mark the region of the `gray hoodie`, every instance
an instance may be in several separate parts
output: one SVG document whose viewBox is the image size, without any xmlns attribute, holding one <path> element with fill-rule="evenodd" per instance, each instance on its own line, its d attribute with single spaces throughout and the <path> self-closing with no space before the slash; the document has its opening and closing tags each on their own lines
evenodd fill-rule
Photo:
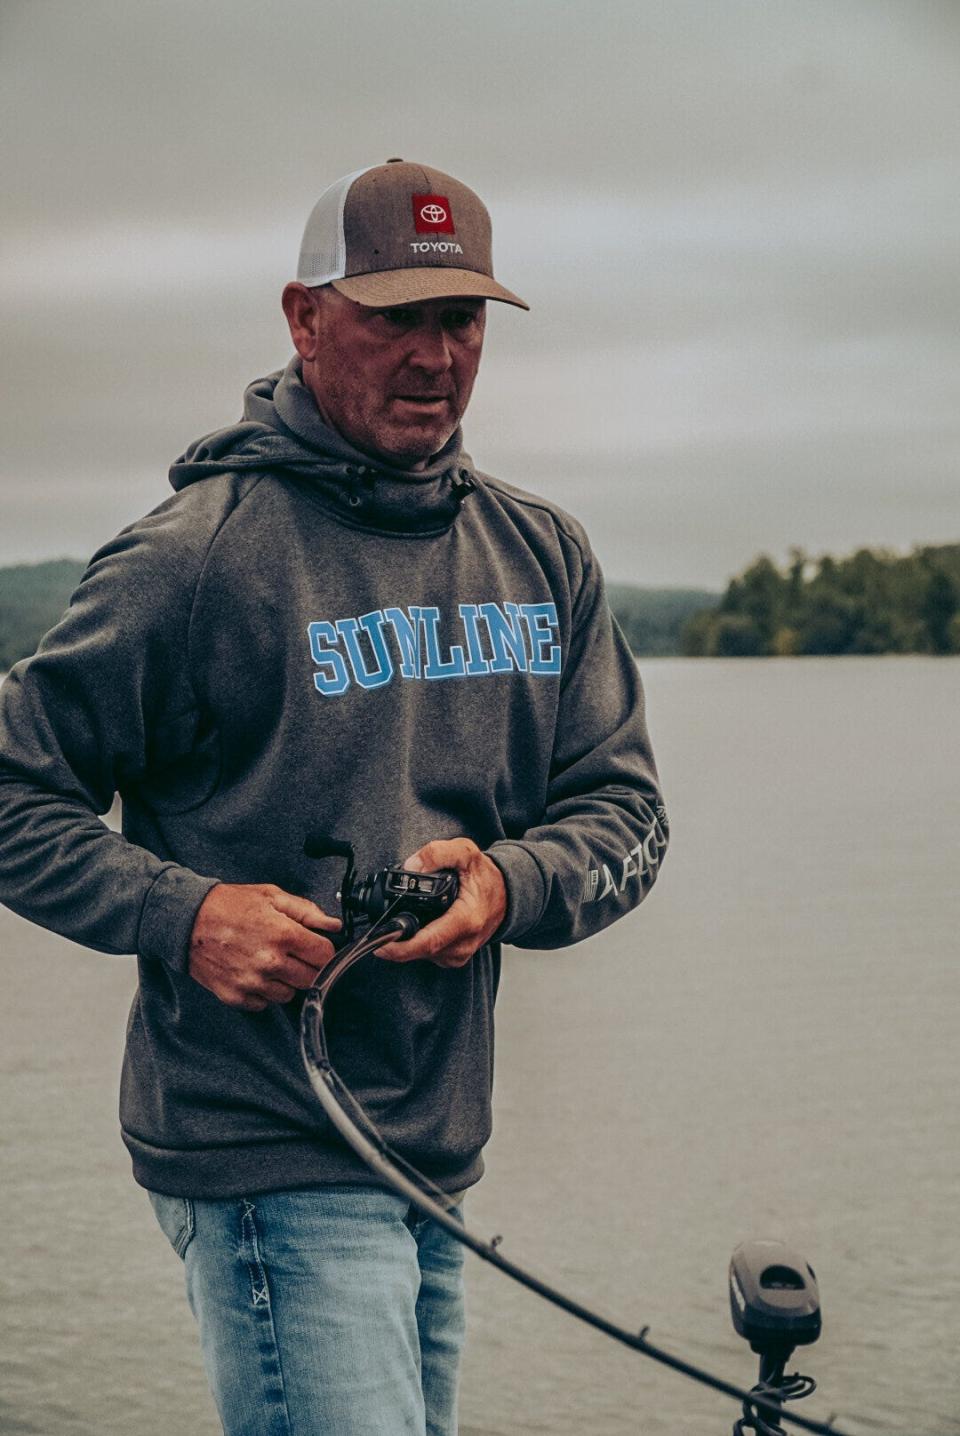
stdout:
<svg viewBox="0 0 960 1436">
<path fill-rule="evenodd" d="M 449 1191 L 477 1180 L 490 1127 L 494 1005 L 502 941 L 529 948 L 559 948 L 598 931 L 636 906 L 654 881 L 667 839 L 636 666 L 606 604 L 600 571 L 580 525 L 550 504 L 475 472 L 456 434 L 423 473 L 378 468 L 323 424 L 295 363 L 247 389 L 243 422 L 196 443 L 170 472 L 175 495 L 96 553 L 63 619 L 0 689 L 0 899 L 21 915 L 100 951 L 139 954 L 139 988 L 129 1017 L 120 1118 L 138 1182 L 165 1193 L 211 1198 L 342 1180 L 374 1180 L 330 1129 L 301 1071 L 297 1000 L 252 1014 L 224 1005 L 186 973 L 189 936 L 198 907 L 215 882 L 273 882 L 335 912 L 340 863 L 304 857 L 308 831 L 353 841 L 363 871 L 399 860 L 431 839 L 469 835 L 502 869 L 510 906 L 498 938 L 460 969 L 364 959 L 336 986 L 327 1029 L 333 1064 L 395 1148 Z M 124 808 L 122 837 L 100 821 L 118 791 Z"/>
</svg>

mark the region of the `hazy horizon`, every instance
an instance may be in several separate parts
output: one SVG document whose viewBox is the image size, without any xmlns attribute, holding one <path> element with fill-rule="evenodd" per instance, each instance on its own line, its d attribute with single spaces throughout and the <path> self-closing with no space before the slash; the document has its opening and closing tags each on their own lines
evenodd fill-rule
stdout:
<svg viewBox="0 0 960 1436">
<path fill-rule="evenodd" d="M 246 0 L 161 0 L 145 8 L 98 0 L 84 6 L 8 4 L 0 26 L 6 148 L 0 286 L 5 434 L 0 564 L 90 551 L 169 494 L 165 470 L 193 438 L 236 419 L 245 383 L 284 364 L 291 353 L 277 298 L 294 265 L 303 222 L 319 191 L 338 175 L 396 154 L 430 163 L 475 185 L 493 212 L 497 275 L 532 303 L 529 316 L 494 304 L 477 392 L 465 423 L 465 445 L 480 467 L 556 501 L 583 519 L 610 579 L 650 586 L 721 586 L 761 551 L 781 562 L 794 544 L 814 554 L 960 539 L 957 480 L 960 301 L 960 8 L 934 0 L 760 0 L 576 3 L 429 0 L 401 10 L 383 0 L 319 7 L 295 0 L 270 13 Z"/>
</svg>

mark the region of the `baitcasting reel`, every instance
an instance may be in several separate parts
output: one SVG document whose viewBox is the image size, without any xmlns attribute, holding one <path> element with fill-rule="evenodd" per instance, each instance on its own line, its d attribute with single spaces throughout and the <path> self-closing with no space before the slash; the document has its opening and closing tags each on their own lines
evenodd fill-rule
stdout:
<svg viewBox="0 0 960 1436">
<path fill-rule="evenodd" d="M 323 834 L 311 834 L 305 839 L 304 852 L 308 857 L 319 859 L 332 856 L 345 857 L 347 863 L 337 896 L 340 903 L 344 937 L 349 941 L 353 937 L 357 923 L 374 923 L 389 911 L 392 915 L 407 914 L 417 920 L 413 931 L 432 921 L 447 911 L 457 897 L 459 889 L 458 875 L 454 869 L 443 869 L 430 873 L 413 872 L 399 866 L 386 867 L 359 879 L 356 874 L 354 850 L 351 844 L 330 838 Z"/>
</svg>

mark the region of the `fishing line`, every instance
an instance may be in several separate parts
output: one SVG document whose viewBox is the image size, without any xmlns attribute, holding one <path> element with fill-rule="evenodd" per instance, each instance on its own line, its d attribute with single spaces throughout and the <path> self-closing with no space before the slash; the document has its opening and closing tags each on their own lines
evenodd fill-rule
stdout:
<svg viewBox="0 0 960 1436">
<path fill-rule="evenodd" d="M 323 1025 L 325 1003 L 335 983 L 355 963 L 389 941 L 406 939 L 420 926 L 410 912 L 396 912 L 400 899 L 396 900 L 363 936 L 339 951 L 306 993 L 301 1013 L 300 1034 L 301 1053 L 311 1087 L 336 1131 L 375 1175 L 481 1258 L 546 1300 L 622 1344 L 695 1381 L 744 1404 L 744 1411 L 775 1419 L 769 1429 L 776 1432 L 776 1422 L 786 1422 L 818 1436 L 850 1436 L 829 1421 L 825 1423 L 784 1411 L 779 1400 L 759 1387 L 748 1391 L 660 1348 L 647 1339 L 648 1325 L 638 1332 L 620 1326 L 537 1277 L 502 1254 L 500 1235 L 487 1241 L 473 1234 L 452 1211 L 455 1201 L 394 1151 L 331 1065 Z"/>
</svg>

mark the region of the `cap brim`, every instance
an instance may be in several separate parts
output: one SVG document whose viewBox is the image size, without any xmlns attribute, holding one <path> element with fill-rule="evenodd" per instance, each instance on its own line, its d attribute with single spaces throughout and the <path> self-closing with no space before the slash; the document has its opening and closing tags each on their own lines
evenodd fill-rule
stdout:
<svg viewBox="0 0 960 1436">
<path fill-rule="evenodd" d="M 473 271 L 451 267 L 419 266 L 354 276 L 331 281 L 333 287 L 353 302 L 372 307 L 388 307 L 439 298 L 470 297 L 497 300 L 528 310 L 530 305 L 496 282 L 492 277 Z"/>
</svg>

